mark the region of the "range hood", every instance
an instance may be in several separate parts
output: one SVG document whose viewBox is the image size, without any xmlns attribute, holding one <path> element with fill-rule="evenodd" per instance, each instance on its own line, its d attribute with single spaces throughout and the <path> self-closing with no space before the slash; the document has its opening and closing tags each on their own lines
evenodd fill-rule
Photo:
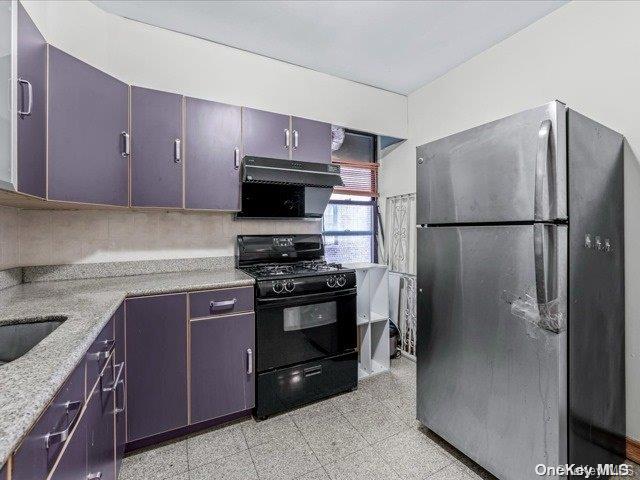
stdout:
<svg viewBox="0 0 640 480">
<path fill-rule="evenodd" d="M 304 162 L 258 157 L 243 157 L 243 183 L 262 183 L 326 187 L 342 186 L 343 184 L 340 174 L 340 166 L 331 164 Z"/>
<path fill-rule="evenodd" d="M 333 187 L 343 185 L 338 165 L 247 156 L 243 158 L 242 173 L 242 210 L 236 214 L 238 218 L 321 218 L 332 193 Z"/>
</svg>

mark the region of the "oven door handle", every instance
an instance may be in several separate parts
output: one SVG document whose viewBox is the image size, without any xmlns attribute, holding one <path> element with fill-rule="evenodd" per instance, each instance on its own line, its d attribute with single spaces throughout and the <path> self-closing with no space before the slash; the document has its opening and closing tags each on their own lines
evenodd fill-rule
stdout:
<svg viewBox="0 0 640 480">
<path fill-rule="evenodd" d="M 256 303 L 260 306 L 268 307 L 280 305 L 287 305 L 291 304 L 315 302 L 325 300 L 332 300 L 351 296 L 355 296 L 357 291 L 355 287 L 351 289 L 310 294 L 273 298 L 258 298 Z"/>
</svg>

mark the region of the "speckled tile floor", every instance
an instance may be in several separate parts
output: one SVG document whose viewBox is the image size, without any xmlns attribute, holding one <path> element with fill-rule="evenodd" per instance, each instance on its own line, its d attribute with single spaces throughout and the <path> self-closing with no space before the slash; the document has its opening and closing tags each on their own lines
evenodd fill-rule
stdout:
<svg viewBox="0 0 640 480">
<path fill-rule="evenodd" d="M 249 419 L 216 429 L 202 432 L 128 456 L 124 461 L 119 480 L 341 480 L 487 480 L 496 478 L 483 470 L 462 454 L 420 425 L 415 419 L 415 363 L 403 358 L 392 361 L 392 371 L 362 381 L 356 391 L 313 404 L 262 422 Z M 636 475 L 631 479 L 640 479 L 640 468 L 636 468 Z"/>
</svg>

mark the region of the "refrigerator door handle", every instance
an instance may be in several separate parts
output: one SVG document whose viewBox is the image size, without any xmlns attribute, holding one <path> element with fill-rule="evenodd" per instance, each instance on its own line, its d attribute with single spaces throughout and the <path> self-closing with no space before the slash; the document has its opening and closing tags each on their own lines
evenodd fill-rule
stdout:
<svg viewBox="0 0 640 480">
<path fill-rule="evenodd" d="M 545 193 L 545 183 L 550 172 L 554 172 L 556 170 L 549 165 L 549 143 L 551 128 L 551 120 L 547 119 L 541 122 L 538 133 L 538 145 L 535 169 L 535 186 L 534 209 L 534 220 L 539 221 L 549 219 L 544 216 L 551 216 L 551 199 L 553 198 L 551 190 L 552 183 L 548 181 L 548 208 L 545 212 L 545 205 L 544 201 Z M 553 155 L 550 161 L 554 161 Z"/>
<path fill-rule="evenodd" d="M 554 332 L 559 332 L 561 318 L 558 314 L 558 285 L 557 256 L 558 238 L 556 225 L 542 224 L 534 224 L 534 251 L 536 295 L 540 318 L 540 326 Z"/>
</svg>

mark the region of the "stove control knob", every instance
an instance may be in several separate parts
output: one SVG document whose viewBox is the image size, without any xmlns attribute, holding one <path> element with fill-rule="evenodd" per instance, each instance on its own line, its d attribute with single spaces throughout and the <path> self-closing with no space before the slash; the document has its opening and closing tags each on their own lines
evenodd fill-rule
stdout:
<svg viewBox="0 0 640 480">
<path fill-rule="evenodd" d="M 273 282 L 273 284 L 272 288 L 275 293 L 281 293 L 284 289 L 284 285 L 279 281 L 275 281 L 277 282 Z"/>
<path fill-rule="evenodd" d="M 345 275 L 341 275 L 337 278 L 336 282 L 339 287 L 344 287 L 346 283 L 346 277 Z"/>
<path fill-rule="evenodd" d="M 294 290 L 295 286 L 295 284 L 293 280 L 288 280 L 284 285 L 284 287 L 287 292 L 291 292 Z"/>
<path fill-rule="evenodd" d="M 327 285 L 332 288 L 335 287 L 336 283 L 336 278 L 333 276 L 332 276 L 327 279 Z"/>
</svg>

